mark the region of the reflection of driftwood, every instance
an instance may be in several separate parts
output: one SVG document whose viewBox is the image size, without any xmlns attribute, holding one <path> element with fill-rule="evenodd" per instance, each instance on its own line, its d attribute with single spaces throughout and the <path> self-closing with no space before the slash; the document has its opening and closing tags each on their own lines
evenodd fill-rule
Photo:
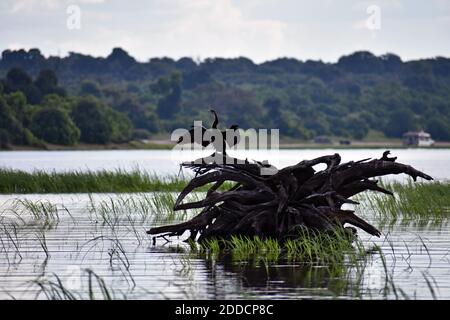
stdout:
<svg viewBox="0 0 450 320">
<path fill-rule="evenodd" d="M 322 232 L 329 232 L 346 223 L 358 227 L 372 235 L 379 236 L 380 232 L 374 227 L 350 211 L 341 208 L 344 203 L 358 204 L 348 198 L 369 189 L 391 195 L 391 192 L 377 185 L 377 181 L 369 178 L 391 174 L 406 173 L 415 180 L 419 177 L 429 180 L 433 178 L 407 165 L 395 162 L 396 158 L 388 157 L 389 152 L 385 152 L 382 158 L 372 160 L 368 159 L 340 164 L 341 158 L 338 154 L 324 156 L 311 160 L 305 160 L 295 165 L 279 170 L 275 175 L 263 176 L 260 170 L 268 165 L 243 161 L 234 164 L 198 163 L 184 163 L 183 166 L 192 168 L 197 174 L 180 194 L 174 206 L 174 210 L 183 210 L 195 208 L 203 208 L 200 214 L 186 222 L 174 225 L 156 227 L 149 230 L 148 234 L 159 234 L 165 236 L 178 236 L 189 230 L 191 239 L 200 241 L 211 238 L 221 238 L 228 239 L 233 235 L 269 237 L 281 240 L 295 236 L 299 227 Z M 183 199 L 195 189 L 210 183 L 214 183 L 203 200 L 189 203 L 182 203 Z M 231 189 L 219 193 L 218 188 L 226 181 L 237 183 Z M 327 164 L 326 169 L 316 172 L 312 167 L 318 164 Z M 355 232 L 354 228 L 349 227 L 346 229 Z"/>
</svg>

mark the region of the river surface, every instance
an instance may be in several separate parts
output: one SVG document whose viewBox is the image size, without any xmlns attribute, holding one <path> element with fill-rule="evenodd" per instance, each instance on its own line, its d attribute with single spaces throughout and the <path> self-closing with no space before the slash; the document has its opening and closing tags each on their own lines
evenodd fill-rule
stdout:
<svg viewBox="0 0 450 320">
<path fill-rule="evenodd" d="M 130 170 L 138 169 L 157 174 L 161 176 L 179 173 L 179 165 L 181 161 L 194 160 L 202 156 L 210 154 L 210 152 L 195 152 L 163 150 L 110 150 L 106 151 L 12 151 L 0 152 L 0 167 L 24 170 L 29 172 L 34 170 L 57 171 L 79 170 L 83 171 L 90 170 L 113 170 L 117 169 Z M 282 168 L 286 166 L 295 164 L 302 160 L 315 158 L 323 155 L 339 153 L 344 161 L 354 161 L 369 157 L 378 158 L 382 155 L 383 149 L 312 149 L 290 150 L 284 149 L 280 150 L 250 150 L 229 152 L 233 156 L 242 159 L 246 158 L 260 161 L 267 160 L 278 168 Z M 436 179 L 450 179 L 450 149 L 397 149 L 392 151 L 392 155 L 398 157 L 397 161 L 402 163 L 411 165 L 417 169 L 423 171 Z"/>
<path fill-rule="evenodd" d="M 376 252 L 367 254 L 367 260 L 355 267 L 353 262 L 337 265 L 296 263 L 283 261 L 266 265 L 262 263 L 256 264 L 224 258 L 199 257 L 191 253 L 187 245 L 179 240 L 168 243 L 159 238 L 155 245 L 144 232 L 153 226 L 185 220 L 190 217 L 174 217 L 170 222 L 160 215 L 161 209 L 150 209 L 146 207 L 158 193 L 141 194 L 69 194 L 0 196 L 0 217 L 2 224 L 0 249 L 0 299 L 40 299 L 64 297 L 61 292 L 70 292 L 78 298 L 89 298 L 90 291 L 96 299 L 106 298 L 102 286 L 107 289 L 111 298 L 144 299 L 298 299 L 337 298 L 341 299 L 360 298 L 365 299 L 406 298 L 411 299 L 436 298 L 450 299 L 450 233 L 447 221 L 430 225 L 404 221 L 394 225 L 380 223 L 369 210 L 362 214 L 383 232 L 381 238 L 374 238 L 360 231 L 360 236 L 368 253 L 377 245 L 382 249 L 384 259 Z M 37 211 L 43 212 L 45 206 L 47 214 L 34 216 Z M 92 270 L 91 284 L 89 288 L 89 274 Z M 32 214 L 32 203 L 37 209 Z M 45 292 L 39 290 L 46 287 Z"/>
</svg>

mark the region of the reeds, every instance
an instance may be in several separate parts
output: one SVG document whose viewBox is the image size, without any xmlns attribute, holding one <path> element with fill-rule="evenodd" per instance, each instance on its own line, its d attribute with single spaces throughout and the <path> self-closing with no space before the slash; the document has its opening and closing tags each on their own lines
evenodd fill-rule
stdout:
<svg viewBox="0 0 450 320">
<path fill-rule="evenodd" d="M 370 210 L 375 212 L 375 218 L 382 224 L 392 224 L 398 221 L 403 222 L 412 222 L 421 225 L 426 225 L 432 223 L 440 223 L 444 220 L 450 218 L 450 182 L 442 182 L 420 183 L 410 180 L 406 183 L 393 182 L 387 183 L 383 183 L 383 187 L 394 192 L 394 197 L 381 194 L 368 193 L 358 196 L 357 200 L 362 201 L 362 206 L 357 210 Z"/>
<path fill-rule="evenodd" d="M 186 186 L 188 180 L 181 178 L 176 175 L 169 175 L 165 177 L 160 177 L 155 174 L 136 169 L 132 171 L 127 171 L 119 169 L 112 171 L 103 170 L 99 171 L 79 171 L 57 172 L 47 172 L 37 170 L 31 173 L 23 171 L 0 168 L 0 193 L 4 194 L 51 193 L 97 193 L 120 192 L 150 192 L 167 191 L 171 192 L 180 191 Z M 208 186 L 198 189 L 201 191 L 206 191 Z M 231 186 L 230 182 L 225 184 L 222 188 Z"/>
<path fill-rule="evenodd" d="M 183 221 L 187 219 L 188 215 L 187 211 L 174 211 L 173 208 L 176 198 L 176 194 L 169 192 L 156 192 L 154 193 L 142 193 L 122 195 L 108 196 L 107 198 L 96 203 L 92 196 L 90 198 L 89 211 L 97 218 L 113 228 L 121 222 L 128 221 L 133 226 L 137 224 L 152 223 L 169 223 L 175 221 Z M 195 194 L 189 197 L 199 201 L 199 196 Z"/>
<path fill-rule="evenodd" d="M 54 204 L 48 201 L 43 200 L 37 201 L 31 201 L 27 199 L 18 199 L 13 202 L 12 210 L 15 214 L 18 217 L 22 220 L 29 217 L 35 222 L 41 225 L 46 229 L 50 229 L 58 224 L 60 220 L 59 211 L 58 207 Z"/>
<path fill-rule="evenodd" d="M 299 237 L 293 240 L 287 240 L 284 245 L 286 251 L 286 255 L 289 261 L 312 262 L 329 264 L 336 263 L 344 263 L 346 259 L 354 263 L 365 255 L 365 250 L 361 241 L 357 238 L 353 238 L 342 229 L 338 229 L 331 234 L 321 233 L 313 233 L 302 230 L 299 235 Z"/>
<path fill-rule="evenodd" d="M 244 261 L 252 260 L 258 262 L 262 261 L 265 262 L 274 263 L 280 260 L 286 260 L 293 263 L 299 262 L 304 263 L 312 263 L 319 264 L 354 262 L 365 255 L 365 250 L 360 240 L 356 238 L 352 238 L 343 230 L 336 230 L 333 234 L 315 233 L 300 229 L 298 237 L 294 239 L 289 239 L 281 243 L 271 238 L 263 239 L 256 237 L 251 238 L 239 236 L 232 236 L 229 241 L 216 239 L 203 242 L 200 246 L 194 246 L 194 251 L 201 253 L 209 253 L 213 256 L 217 256 L 221 251 L 231 254 L 233 260 Z"/>
<path fill-rule="evenodd" d="M 49 300 L 78 300 L 85 299 L 94 300 L 98 299 L 105 300 L 110 300 L 114 298 L 112 289 L 108 287 L 104 279 L 96 274 L 92 269 L 84 269 L 83 272 L 88 278 L 86 291 L 88 295 L 86 296 L 82 293 L 72 290 L 65 285 L 60 277 L 56 274 L 52 274 L 52 277 L 43 277 L 32 281 L 32 284 L 36 285 L 39 289 L 36 295 L 36 299 L 38 299 L 42 296 Z"/>
</svg>

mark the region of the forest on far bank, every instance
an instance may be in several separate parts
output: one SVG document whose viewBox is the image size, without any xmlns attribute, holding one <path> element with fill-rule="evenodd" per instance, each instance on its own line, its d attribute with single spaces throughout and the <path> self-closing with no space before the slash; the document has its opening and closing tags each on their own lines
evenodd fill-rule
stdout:
<svg viewBox="0 0 450 320">
<path fill-rule="evenodd" d="M 208 110 L 212 107 L 217 110 L 223 127 L 236 123 L 242 128 L 278 128 L 282 136 L 304 141 L 322 135 L 361 140 L 370 134 L 387 138 L 400 138 L 405 131 L 424 129 L 432 134 L 433 140 L 450 141 L 450 59 L 441 57 L 412 61 L 403 61 L 395 53 L 376 56 L 369 52 L 362 51 L 343 56 L 335 64 L 309 60 L 302 61 L 291 58 L 282 58 L 257 64 L 246 58 L 213 58 L 197 61 L 187 57 L 176 60 L 169 58 L 153 58 L 146 62 L 138 62 L 121 48 L 115 48 L 109 56 L 102 58 L 71 52 L 67 57 L 43 56 L 38 49 L 3 51 L 0 63 L 0 148 L 16 145 L 43 146 L 47 143 L 61 145 L 122 143 L 170 132 L 177 128 L 189 128 L 195 119 L 203 120 L 206 126 L 212 121 Z"/>
</svg>

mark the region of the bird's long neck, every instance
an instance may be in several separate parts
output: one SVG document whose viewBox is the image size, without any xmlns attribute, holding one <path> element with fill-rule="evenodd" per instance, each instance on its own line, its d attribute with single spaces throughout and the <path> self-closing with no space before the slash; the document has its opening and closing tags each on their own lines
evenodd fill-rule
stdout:
<svg viewBox="0 0 450 320">
<path fill-rule="evenodd" d="M 214 115 L 214 121 L 211 127 L 214 129 L 217 129 L 218 121 L 219 123 L 218 117 L 215 111 L 212 111 L 212 112 Z"/>
</svg>

